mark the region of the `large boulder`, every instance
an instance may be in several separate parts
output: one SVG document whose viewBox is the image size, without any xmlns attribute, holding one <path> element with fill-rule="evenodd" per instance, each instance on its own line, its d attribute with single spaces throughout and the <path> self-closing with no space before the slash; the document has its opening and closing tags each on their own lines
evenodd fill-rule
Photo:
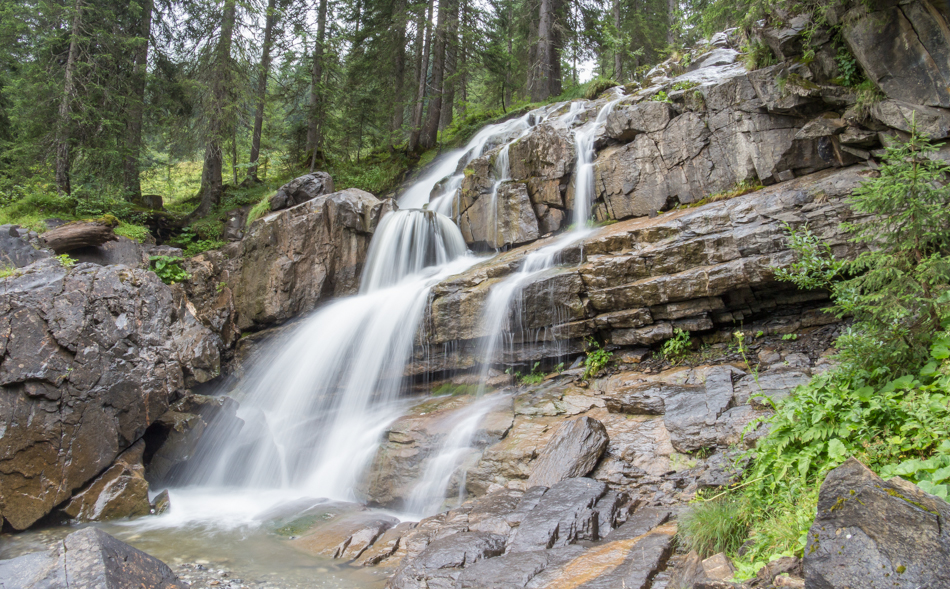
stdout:
<svg viewBox="0 0 950 589">
<path fill-rule="evenodd" d="M 31 553 L 9 560 L 0 561 L 0 589 L 47 589 L 63 587 L 110 589 L 146 588 L 151 589 L 184 589 L 188 586 L 179 580 L 169 567 L 159 560 L 118 540 L 96 528 L 87 528 L 71 534 L 61 541 L 56 543 L 49 553 Z"/>
<path fill-rule="evenodd" d="M 280 187 L 274 195 L 269 198 L 270 211 L 275 211 L 302 204 L 319 196 L 334 193 L 334 185 L 331 176 L 325 172 L 314 172 L 299 177 Z"/>
<path fill-rule="evenodd" d="M 77 521 L 84 522 L 123 518 L 146 515 L 150 513 L 151 508 L 148 495 L 149 487 L 144 475 L 143 455 L 145 448 L 145 442 L 140 440 L 119 456 L 111 467 L 75 494 L 62 509 L 63 513 Z"/>
<path fill-rule="evenodd" d="M 947 12 L 941 12 L 935 5 L 925 0 L 901 2 L 883 0 L 872 4 L 871 11 L 863 5 L 857 6 L 843 18 L 843 35 L 856 59 L 866 73 L 890 98 L 923 106 L 950 107 L 950 29 Z"/>
<path fill-rule="evenodd" d="M 541 452 L 527 483 L 529 487 L 538 486 L 550 487 L 565 479 L 586 476 L 596 465 L 607 446 L 608 436 L 603 424 L 595 419 L 584 416 L 579 418 L 563 422 L 554 433 L 551 439 Z"/>
<path fill-rule="evenodd" d="M 352 188 L 312 199 L 291 208 L 268 215 L 254 224 L 232 253 L 239 267 L 229 272 L 225 286 L 232 291 L 236 329 L 241 331 L 283 322 L 313 309 L 327 298 L 355 293 L 358 289 L 360 276 L 370 241 L 379 219 L 387 210 L 383 202 L 366 192 Z"/>
<path fill-rule="evenodd" d="M 857 587 L 868 589 L 938 587 L 950 587 L 950 504 L 937 497 L 924 493 L 914 485 L 899 478 L 884 481 L 853 457 L 829 473 L 820 488 L 816 519 L 809 530 L 803 563 L 807 587 L 818 589 Z"/>
<path fill-rule="evenodd" d="M 37 233 L 16 225 L 0 225 L 0 268 L 7 268 L 11 267 L 18 268 L 23 267 L 52 255 L 50 250 L 41 248 Z"/>
<path fill-rule="evenodd" d="M 43 260 L 0 282 L 0 421 L 0 513 L 15 529 L 25 529 L 109 467 L 120 453 L 129 448 L 183 391 L 187 380 L 211 375 L 218 371 L 217 341 L 211 332 L 197 323 L 170 287 L 162 283 L 153 272 L 122 267 L 81 264 L 67 270 L 55 260 Z"/>
<path fill-rule="evenodd" d="M 483 194 L 460 216 L 459 225 L 463 236 L 468 244 L 483 244 L 494 249 L 531 242 L 540 237 L 538 219 L 531 202 L 526 184 L 521 182 L 504 182 L 498 187 L 496 195 Z"/>
</svg>

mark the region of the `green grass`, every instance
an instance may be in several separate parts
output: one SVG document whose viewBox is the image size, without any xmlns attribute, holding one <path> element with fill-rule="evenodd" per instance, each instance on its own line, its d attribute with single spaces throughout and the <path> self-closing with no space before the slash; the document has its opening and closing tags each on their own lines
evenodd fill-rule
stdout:
<svg viewBox="0 0 950 589">
<path fill-rule="evenodd" d="M 678 537 L 689 550 L 694 550 L 703 558 L 722 552 L 735 553 L 746 540 L 752 526 L 753 518 L 747 502 L 742 495 L 733 495 L 707 501 L 694 502 L 690 507 L 678 520 Z"/>
</svg>

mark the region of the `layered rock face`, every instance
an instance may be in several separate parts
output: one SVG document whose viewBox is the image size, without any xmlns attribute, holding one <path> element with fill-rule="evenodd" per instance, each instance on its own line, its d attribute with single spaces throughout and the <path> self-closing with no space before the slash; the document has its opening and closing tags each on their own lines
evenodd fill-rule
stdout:
<svg viewBox="0 0 950 589">
<path fill-rule="evenodd" d="M 221 337 L 229 348 L 243 331 L 256 330 L 283 322 L 314 309 L 321 302 L 330 298 L 356 293 L 362 266 L 374 230 L 380 218 L 393 207 L 390 201 L 384 202 L 361 190 L 348 189 L 327 195 L 317 196 L 298 205 L 268 215 L 253 224 L 244 239 L 221 250 L 208 252 L 188 260 L 186 267 L 193 277 L 185 286 L 201 320 Z"/>
<path fill-rule="evenodd" d="M 0 405 L 0 513 L 15 529 L 27 528 L 112 464 L 117 456 L 136 442 L 187 386 L 210 380 L 220 372 L 219 342 L 211 332 L 199 324 L 178 292 L 159 281 L 154 273 L 125 267 L 80 264 L 68 270 L 54 260 L 42 260 L 3 280 L 0 290 Z"/>
<path fill-rule="evenodd" d="M 511 348 L 500 347 L 493 361 L 511 364 L 568 354 L 581 349 L 581 338 L 596 334 L 616 345 L 649 345 L 670 338 L 676 328 L 692 331 L 706 331 L 784 307 L 798 309 L 798 317 L 777 318 L 770 329 L 779 330 L 821 324 L 832 320 L 817 311 L 802 312 L 801 304 L 825 299 L 825 293 L 803 293 L 775 281 L 772 268 L 786 265 L 794 258 L 785 241 L 785 224 L 808 227 L 831 244 L 837 255 L 847 256 L 855 253 L 838 226 L 854 217 L 843 199 L 872 172 L 861 165 L 842 170 L 821 172 L 736 198 L 670 213 L 653 219 L 635 219 L 608 226 L 564 251 L 561 258 L 580 263 L 547 270 L 523 288 L 517 304 L 511 305 L 509 324 L 523 327 Z M 452 352 L 443 355 L 430 348 L 425 358 L 420 354 L 411 370 L 420 372 L 470 366 L 476 361 L 477 340 L 486 336 L 483 318 L 488 292 L 516 271 L 524 256 L 547 242 L 543 241 L 499 256 L 435 287 L 425 332 L 430 344 L 453 343 Z"/>
</svg>

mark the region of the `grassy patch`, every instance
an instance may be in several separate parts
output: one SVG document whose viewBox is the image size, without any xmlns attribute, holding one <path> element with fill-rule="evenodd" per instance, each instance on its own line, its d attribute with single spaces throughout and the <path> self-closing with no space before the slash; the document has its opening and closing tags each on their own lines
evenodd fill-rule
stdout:
<svg viewBox="0 0 950 589">
<path fill-rule="evenodd" d="M 688 510 L 678 519 L 678 536 L 689 550 L 694 550 L 704 558 L 720 552 L 735 553 L 746 540 L 752 524 L 751 511 L 743 496 L 728 496 L 708 501 L 700 501 L 692 504 Z"/>
<path fill-rule="evenodd" d="M 477 394 L 480 385 L 470 384 L 457 384 L 449 382 L 445 382 L 435 387 L 430 394 L 433 396 L 453 396 L 472 395 Z"/>
</svg>

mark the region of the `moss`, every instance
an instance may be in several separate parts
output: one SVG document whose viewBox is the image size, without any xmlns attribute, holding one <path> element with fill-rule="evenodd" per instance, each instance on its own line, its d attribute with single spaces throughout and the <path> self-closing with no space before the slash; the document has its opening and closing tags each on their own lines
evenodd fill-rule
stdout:
<svg viewBox="0 0 950 589">
<path fill-rule="evenodd" d="M 939 515 L 936 511 L 928 508 L 922 504 L 907 497 L 895 489 L 891 488 L 882 489 L 890 496 L 901 499 L 906 502 L 919 508 L 927 512 L 936 516 Z"/>
<path fill-rule="evenodd" d="M 897 573 L 902 574 L 906 571 L 906 567 L 903 565 L 898 565 L 895 570 L 896 570 Z"/>
</svg>

